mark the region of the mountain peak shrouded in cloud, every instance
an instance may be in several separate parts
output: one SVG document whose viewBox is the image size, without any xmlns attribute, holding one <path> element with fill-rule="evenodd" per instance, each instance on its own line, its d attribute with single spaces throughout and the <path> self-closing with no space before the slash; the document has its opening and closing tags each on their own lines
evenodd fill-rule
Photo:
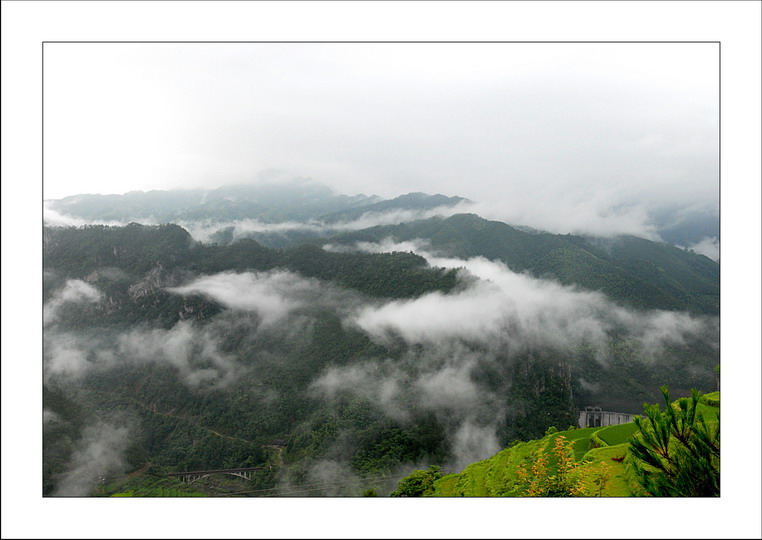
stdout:
<svg viewBox="0 0 762 540">
<path fill-rule="evenodd" d="M 74 218 L 89 220 L 118 220 L 125 222 L 132 220 L 151 220 L 158 223 L 170 221 L 195 221 L 208 220 L 219 221 L 257 218 L 266 223 L 277 223 L 291 220 L 302 221 L 313 219 L 330 212 L 373 204 L 380 199 L 376 196 L 357 195 L 349 196 L 336 194 L 332 189 L 325 185 L 306 178 L 295 178 L 290 180 L 273 180 L 247 184 L 228 185 L 213 189 L 171 190 L 167 191 L 153 190 L 147 192 L 139 191 L 116 195 L 76 195 L 57 200 L 49 200 L 45 202 L 49 209 Z"/>
<path fill-rule="evenodd" d="M 663 208 L 650 215 L 642 206 L 621 205 L 603 214 L 590 213 L 591 208 L 578 208 L 571 219 L 551 214 L 544 230 L 528 226 L 524 214 L 506 214 L 508 209 L 496 200 L 474 201 L 458 196 L 412 192 L 389 199 L 363 195 L 340 195 L 325 185 L 308 178 L 278 179 L 256 183 L 226 186 L 210 190 L 183 190 L 138 192 L 122 195 L 80 195 L 45 202 L 44 222 L 53 226 L 79 226 L 92 223 L 119 225 L 133 221 L 148 224 L 172 222 L 184 226 L 198 241 L 228 243 L 238 238 L 249 237 L 271 247 L 280 247 L 314 238 L 323 238 L 342 232 L 411 222 L 432 217 L 469 213 L 509 224 L 524 231 L 543 232 L 612 238 L 623 235 L 633 235 L 652 240 L 664 240 L 682 248 L 687 247 L 717 260 L 719 248 L 719 217 L 716 207 L 711 204 Z"/>
<path fill-rule="evenodd" d="M 408 192 L 443 193 L 461 196 L 486 206 L 479 215 L 557 233 L 654 235 L 653 216 L 665 208 L 719 204 L 719 45 L 715 43 L 409 43 L 111 44 L 51 44 L 46 47 L 45 78 L 45 197 L 52 200 L 76 193 L 117 192 L 185 187 L 206 190 L 255 178 L 266 181 L 309 176 L 321 179 L 338 194 L 377 193 L 386 199 Z M 96 77 L 91 70 L 92 65 L 102 66 Z"/>
<path fill-rule="evenodd" d="M 439 194 L 412 193 L 387 200 L 374 195 L 339 195 L 326 186 L 310 179 L 298 178 L 290 180 L 267 181 L 254 184 L 227 186 L 211 190 L 190 190 L 138 192 L 122 195 L 80 195 L 45 202 L 44 220 L 49 226 L 79 226 L 89 224 L 119 225 L 134 222 L 152 224 L 172 222 L 184 226 L 198 241 L 227 243 L 239 238 L 249 237 L 272 247 L 280 247 L 318 237 L 325 237 L 338 232 L 422 219 L 437 215 L 451 215 L 469 206 L 471 202 L 461 197 L 449 197 Z"/>
</svg>

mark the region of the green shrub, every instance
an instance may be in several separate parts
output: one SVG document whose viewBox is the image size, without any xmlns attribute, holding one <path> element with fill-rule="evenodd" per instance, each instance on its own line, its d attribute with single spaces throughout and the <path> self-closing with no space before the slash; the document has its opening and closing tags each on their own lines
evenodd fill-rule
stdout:
<svg viewBox="0 0 762 540">
<path fill-rule="evenodd" d="M 590 436 L 588 448 L 590 449 L 594 449 L 609 446 L 607 443 L 598 436 L 598 431 Z"/>
<path fill-rule="evenodd" d="M 667 387 L 661 388 L 665 401 L 665 411 L 661 411 L 659 405 L 648 405 L 644 406 L 647 419 L 635 417 L 639 431 L 630 442 L 631 464 L 634 473 L 645 493 L 655 496 L 705 497 L 720 495 L 720 431 L 719 420 L 711 422 L 706 419 L 699 407 L 700 392 L 694 389 L 690 398 L 681 398 L 672 404 Z"/>
<path fill-rule="evenodd" d="M 712 407 L 720 407 L 720 391 L 704 394 L 700 399 L 700 403 Z"/>
<path fill-rule="evenodd" d="M 426 470 L 416 470 L 406 477 L 402 478 L 398 484 L 397 490 L 393 491 L 389 496 L 396 497 L 417 497 L 431 495 L 434 491 L 434 482 L 443 476 L 441 472 L 441 467 L 432 465 Z"/>
</svg>

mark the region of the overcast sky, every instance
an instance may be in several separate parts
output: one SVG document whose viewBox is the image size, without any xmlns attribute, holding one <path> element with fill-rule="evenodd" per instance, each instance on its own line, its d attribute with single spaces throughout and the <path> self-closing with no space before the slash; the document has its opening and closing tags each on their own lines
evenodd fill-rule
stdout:
<svg viewBox="0 0 762 540">
<path fill-rule="evenodd" d="M 365 193 L 390 197 L 413 191 L 463 196 L 488 205 L 483 213 L 558 231 L 557 222 L 591 221 L 590 226 L 641 228 L 650 210 L 664 204 L 718 207 L 718 46 L 714 44 L 538 44 L 493 43 L 271 44 L 45 44 L 45 199 L 81 193 L 122 193 L 132 190 L 210 187 L 274 177 L 310 177 L 347 194 Z"/>
</svg>

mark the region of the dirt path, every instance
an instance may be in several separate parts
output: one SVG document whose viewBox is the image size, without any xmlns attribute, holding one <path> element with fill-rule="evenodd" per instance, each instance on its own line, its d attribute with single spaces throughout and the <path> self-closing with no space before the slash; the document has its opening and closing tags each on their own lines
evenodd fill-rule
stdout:
<svg viewBox="0 0 762 540">
<path fill-rule="evenodd" d="M 146 464 L 139 469 L 134 471 L 127 476 L 127 478 L 130 478 L 146 471 L 152 464 L 151 462 L 147 462 Z"/>
<path fill-rule="evenodd" d="M 279 468 L 283 466 L 283 452 L 284 448 L 283 446 L 273 445 L 262 445 L 263 448 L 268 448 L 275 449 L 277 452 L 277 457 L 276 464 Z"/>
</svg>

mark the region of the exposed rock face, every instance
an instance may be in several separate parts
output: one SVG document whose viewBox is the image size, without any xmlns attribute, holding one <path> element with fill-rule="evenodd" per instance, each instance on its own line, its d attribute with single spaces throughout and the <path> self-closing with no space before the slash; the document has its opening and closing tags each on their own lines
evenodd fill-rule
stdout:
<svg viewBox="0 0 762 540">
<path fill-rule="evenodd" d="M 511 438 L 527 440 L 541 436 L 550 425 L 564 430 L 568 425 L 577 425 L 577 411 L 574 403 L 570 368 L 565 362 L 550 355 L 545 356 L 528 354 L 516 360 L 513 369 L 513 381 L 509 396 L 509 431 Z"/>
<path fill-rule="evenodd" d="M 172 287 L 176 285 L 176 278 L 174 274 L 165 270 L 162 264 L 158 263 L 155 267 L 149 271 L 143 279 L 131 285 L 128 290 L 128 294 L 133 301 L 153 294 L 166 287 Z"/>
</svg>

